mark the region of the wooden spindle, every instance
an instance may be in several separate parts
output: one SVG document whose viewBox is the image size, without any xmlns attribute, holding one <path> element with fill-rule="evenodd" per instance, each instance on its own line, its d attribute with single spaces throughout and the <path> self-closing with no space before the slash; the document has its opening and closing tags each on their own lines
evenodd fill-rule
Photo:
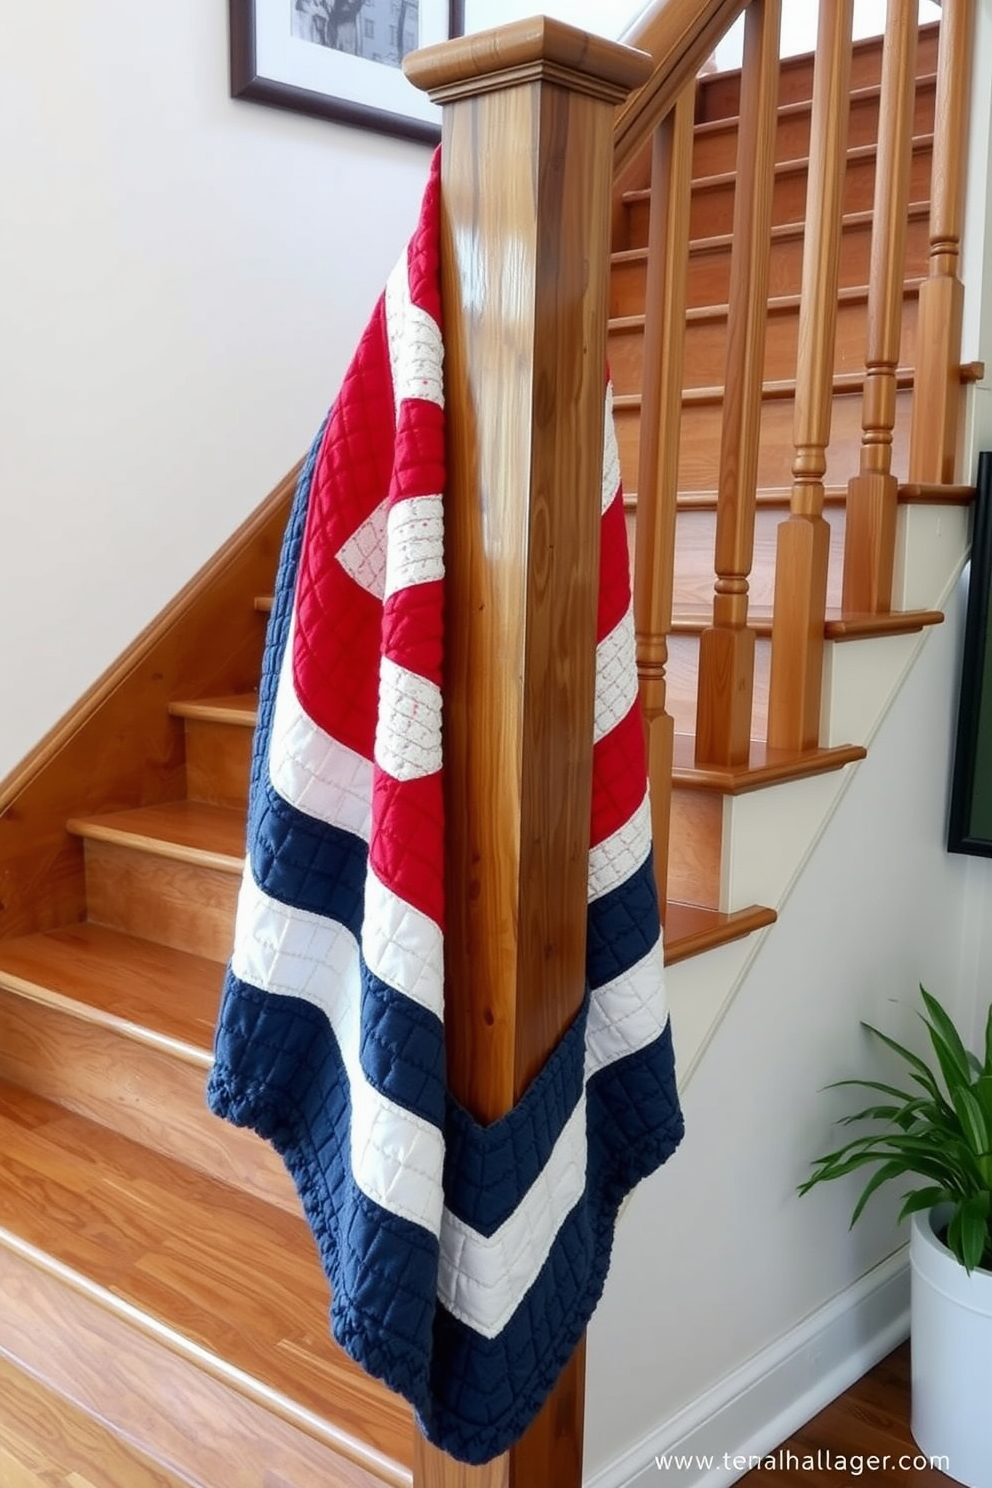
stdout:
<svg viewBox="0 0 992 1488">
<path fill-rule="evenodd" d="M 444 687 L 447 815 L 446 868 L 448 919 L 445 947 L 447 1048 L 451 1092 L 481 1121 L 493 1122 L 515 1104 L 579 1010 L 585 991 L 585 945 L 603 439 L 603 404 L 614 106 L 651 70 L 648 57 L 541 17 L 424 50 L 405 63 L 410 78 L 444 105 L 442 165 L 442 279 L 448 443 L 446 507 L 446 604 L 450 614 Z M 417 1437 L 415 1488 L 579 1488 L 584 1408 L 581 1344 L 538 1419 L 514 1449 L 482 1468 L 466 1468 Z"/>
<path fill-rule="evenodd" d="M 755 633 L 748 625 L 748 579 L 753 559 L 758 454 L 760 431 L 777 117 L 781 0 L 755 0 L 746 12 L 727 330 L 727 352 L 718 487 L 715 559 L 716 578 L 712 623 L 701 636 L 699 657 L 695 757 L 698 764 L 745 765 L 749 757 L 754 673 Z"/>
<path fill-rule="evenodd" d="M 931 192 L 929 273 L 920 290 L 916 338 L 917 360 L 910 445 L 909 480 L 915 483 L 949 483 L 954 481 L 960 380 L 960 355 L 964 290 L 959 275 L 960 241 L 962 233 L 969 88 L 975 0 L 943 0 L 938 55 Z"/>
<path fill-rule="evenodd" d="M 831 425 L 838 274 L 848 128 L 853 0 L 835 0 L 820 6 L 814 79 L 796 383 L 793 478 L 790 517 L 778 528 L 769 705 L 768 744 L 797 751 L 818 747 L 830 530 L 823 513 L 826 454 Z"/>
<path fill-rule="evenodd" d="M 655 133 L 653 146 L 635 540 L 634 569 L 634 606 L 640 703 L 644 719 L 650 784 L 655 871 L 661 905 L 666 905 L 674 736 L 674 721 L 666 711 L 667 636 L 671 629 L 681 410 L 683 378 L 695 81 L 685 88 Z"/>
<path fill-rule="evenodd" d="M 904 261 L 912 144 L 918 22 L 914 8 L 900 0 L 889 0 L 883 51 L 867 313 L 866 370 L 862 411 L 862 436 L 859 473 L 850 479 L 847 499 L 842 604 L 847 612 L 884 613 L 891 609 L 898 485 L 891 466 L 904 295 Z"/>
</svg>

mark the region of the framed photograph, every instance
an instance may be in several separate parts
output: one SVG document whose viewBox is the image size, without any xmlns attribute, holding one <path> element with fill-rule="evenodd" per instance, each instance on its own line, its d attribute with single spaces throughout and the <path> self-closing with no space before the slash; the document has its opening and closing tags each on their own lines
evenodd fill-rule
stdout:
<svg viewBox="0 0 992 1488">
<path fill-rule="evenodd" d="M 385 133 L 430 142 L 440 139 L 440 109 L 407 81 L 400 66 L 406 53 L 462 33 L 463 0 L 229 0 L 231 57 L 231 96 Z"/>
<path fill-rule="evenodd" d="M 951 798 L 948 846 L 950 851 L 992 857 L 992 606 L 989 599 L 992 588 L 992 452 L 982 452 L 979 458 L 968 600 L 963 651 L 961 688 Z"/>
</svg>

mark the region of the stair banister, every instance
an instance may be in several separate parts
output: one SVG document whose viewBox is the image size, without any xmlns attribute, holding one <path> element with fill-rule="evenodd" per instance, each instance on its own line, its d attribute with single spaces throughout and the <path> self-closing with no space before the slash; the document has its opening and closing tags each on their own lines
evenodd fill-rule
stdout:
<svg viewBox="0 0 992 1488">
<path fill-rule="evenodd" d="M 975 0 L 943 0 L 938 54 L 930 217 L 930 255 L 928 276 L 920 290 L 917 329 L 917 360 L 909 461 L 909 481 L 919 483 L 950 483 L 954 481 L 960 388 L 960 356 L 964 292 L 959 274 L 964 202 L 964 178 Z"/>
<path fill-rule="evenodd" d="M 797 752 L 818 747 L 830 529 L 823 515 L 826 453 L 830 435 L 839 258 L 849 109 L 853 0 L 835 0 L 820 6 L 815 64 L 796 380 L 793 478 L 790 517 L 778 528 L 769 703 L 768 744 Z"/>
<path fill-rule="evenodd" d="M 446 1029 L 450 1088 L 478 1119 L 492 1122 L 515 1103 L 580 1008 L 585 988 L 585 920 L 588 867 L 613 117 L 615 105 L 651 71 L 648 57 L 551 20 L 535 19 L 426 49 L 406 60 L 407 75 L 442 105 L 442 284 L 448 448 L 446 511 L 447 654 L 444 693 L 447 809 L 447 987 Z M 580 1346 L 540 1416 L 516 1447 L 484 1468 L 467 1470 L 417 1437 L 414 1488 L 532 1488 L 538 1484 L 577 1488 L 581 1481 L 584 1352 Z"/>
<path fill-rule="evenodd" d="M 918 23 L 915 11 L 900 0 L 889 0 L 884 38 L 868 293 L 866 361 L 859 471 L 848 483 L 842 602 L 845 612 L 880 614 L 891 610 L 898 483 L 891 467 L 904 296 L 904 264 L 912 146 Z"/>
<path fill-rule="evenodd" d="M 644 720 L 651 796 L 655 873 L 661 905 L 666 905 L 675 721 L 666 710 L 668 640 L 672 622 L 679 446 L 684 358 L 695 79 L 685 86 L 674 107 L 657 128 L 652 148 L 651 199 L 648 241 L 642 395 L 639 446 L 633 596 L 640 702 Z"/>
<path fill-rule="evenodd" d="M 754 676 L 755 632 L 748 624 L 748 576 L 752 567 L 767 305 L 778 98 L 781 0 L 754 0 L 746 12 L 727 330 L 727 348 L 718 486 L 715 563 L 716 581 L 711 623 L 700 637 L 695 763 L 742 766 L 749 760 Z"/>
</svg>

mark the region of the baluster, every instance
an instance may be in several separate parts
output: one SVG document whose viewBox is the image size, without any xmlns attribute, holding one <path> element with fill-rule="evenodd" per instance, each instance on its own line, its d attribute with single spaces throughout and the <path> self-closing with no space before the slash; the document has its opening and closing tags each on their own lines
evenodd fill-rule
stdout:
<svg viewBox="0 0 992 1488">
<path fill-rule="evenodd" d="M 968 103 L 974 0 L 943 0 L 938 58 L 931 193 L 929 275 L 920 290 L 916 340 L 917 360 L 910 445 L 909 478 L 914 483 L 948 483 L 954 480 L 960 377 L 959 371 L 964 288 L 958 275 L 963 212 Z"/>
<path fill-rule="evenodd" d="M 842 604 L 846 612 L 886 613 L 891 607 L 898 486 L 891 464 L 904 294 L 905 237 L 911 161 L 918 21 L 914 7 L 901 0 L 889 0 L 884 41 L 867 310 L 866 374 L 863 397 L 860 472 L 848 482 Z"/>
<path fill-rule="evenodd" d="M 755 633 L 748 625 L 748 579 L 753 557 L 758 451 L 760 430 L 776 132 L 781 0 L 755 0 L 746 13 L 727 331 L 727 353 L 718 488 L 715 561 L 716 579 L 712 622 L 700 640 L 695 758 L 698 764 L 744 765 L 749 758 L 754 671 Z"/>
<path fill-rule="evenodd" d="M 665 709 L 666 694 L 667 636 L 671 628 L 684 349 L 695 81 L 682 90 L 674 107 L 656 130 L 653 145 L 635 540 L 634 605 L 640 701 L 645 724 L 651 799 L 655 870 L 661 904 L 666 902 L 674 723 Z"/>
<path fill-rule="evenodd" d="M 832 0 L 820 6 L 814 80 L 796 383 L 793 478 L 790 516 L 778 529 L 770 685 L 768 743 L 775 747 L 801 751 L 818 746 L 827 577 L 830 533 L 823 511 L 826 452 L 830 433 L 838 274 L 849 108 L 853 0 Z"/>
</svg>

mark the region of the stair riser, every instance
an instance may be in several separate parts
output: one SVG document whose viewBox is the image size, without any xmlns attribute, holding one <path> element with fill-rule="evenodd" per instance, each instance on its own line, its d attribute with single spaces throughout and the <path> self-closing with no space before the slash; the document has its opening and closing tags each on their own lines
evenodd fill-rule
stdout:
<svg viewBox="0 0 992 1488">
<path fill-rule="evenodd" d="M 205 1105 L 206 1070 L 120 1033 L 0 988 L 0 1077 L 79 1113 L 132 1139 L 296 1214 L 300 1209 L 290 1180 L 275 1150 L 258 1138 L 212 1116 Z"/>
<path fill-rule="evenodd" d="M 698 91 L 697 119 L 701 122 L 739 114 L 740 86 L 739 73 L 702 82 Z M 813 67 L 811 59 L 784 59 L 781 65 L 779 84 L 779 103 L 790 103 L 808 100 L 812 97 Z M 851 91 L 879 84 L 881 75 L 881 56 L 877 40 L 866 45 L 855 46 L 852 53 Z M 923 76 L 936 71 L 938 39 L 937 28 L 928 28 L 920 34 L 917 51 L 917 76 Z"/>
<path fill-rule="evenodd" d="M 714 559 L 717 511 L 690 509 L 678 511 L 673 602 L 675 609 L 709 613 L 713 602 L 715 575 Z M 771 610 L 774 600 L 774 575 L 778 528 L 788 515 L 787 507 L 763 507 L 755 512 L 754 557 L 749 582 L 749 604 Z M 827 600 L 829 606 L 839 606 L 841 602 L 845 517 L 845 507 L 832 505 L 824 510 L 831 529 Z M 628 511 L 628 542 L 633 555 L 636 537 L 635 513 Z"/>
<path fill-rule="evenodd" d="M 690 254 L 687 282 L 689 308 L 726 304 L 729 299 L 731 245 L 729 240 L 711 248 L 694 248 Z M 791 236 L 772 240 L 769 264 L 769 296 L 797 294 L 801 291 L 803 235 L 800 227 Z M 615 261 L 611 274 L 610 316 L 643 314 L 645 301 L 646 261 L 642 259 L 631 262 Z M 870 259 L 871 223 L 867 221 L 845 225 L 842 233 L 839 284 L 842 289 L 867 285 Z M 906 278 L 921 278 L 926 275 L 929 257 L 929 217 L 925 214 L 910 216 L 907 229 Z"/>
<path fill-rule="evenodd" d="M 674 718 L 675 732 L 694 735 L 696 722 L 699 637 L 693 634 L 675 633 L 668 637 L 668 661 L 666 667 L 666 711 Z M 751 737 L 761 739 L 766 737 L 768 709 L 768 687 L 771 641 L 767 636 L 757 636 L 755 650 L 755 669 Z"/>
<path fill-rule="evenodd" d="M 727 318 L 723 316 L 689 321 L 686 328 L 684 386 L 689 388 L 722 385 L 726 375 Z M 795 376 L 800 315 L 798 306 L 773 312 L 767 320 L 764 371 L 765 380 L 786 380 Z M 864 371 L 868 304 L 863 300 L 838 305 L 834 367 L 836 373 Z M 637 393 L 642 389 L 643 327 L 611 328 L 608 340 L 608 356 L 616 393 Z M 914 366 L 918 300 L 914 290 L 904 302 L 900 365 Z"/>
<path fill-rule="evenodd" d="M 381 1488 L 384 1480 L 343 1458 L 279 1416 L 132 1324 L 128 1319 L 13 1252 L 0 1253 L 0 1349 L 20 1367 L 130 1441 L 148 1457 L 201 1488 L 299 1488 L 313 1483 L 325 1488 Z M 387 1480 L 397 1485 L 405 1480 L 397 1470 Z"/>
<path fill-rule="evenodd" d="M 253 731 L 243 726 L 188 718 L 186 722 L 186 750 L 187 794 L 189 799 L 234 808 L 245 808 L 247 801 Z"/>
<path fill-rule="evenodd" d="M 732 179 L 714 184 L 694 186 L 690 211 L 690 234 L 693 239 L 729 233 L 733 230 L 734 184 Z M 803 221 L 806 213 L 807 175 L 805 167 L 780 174 L 776 179 L 773 194 L 772 217 L 773 225 Z M 875 161 L 873 157 L 856 158 L 848 163 L 844 191 L 844 212 L 868 211 L 873 207 Z M 914 148 L 910 176 L 909 201 L 918 201 L 928 199 L 931 167 L 931 147 L 926 144 Z M 637 198 L 629 204 L 629 247 L 642 247 L 647 243 L 649 205 L 647 198 Z"/>
<path fill-rule="evenodd" d="M 86 875 L 89 918 L 94 923 L 218 961 L 226 961 L 231 951 L 239 877 L 233 874 L 103 842 L 86 841 Z"/>
<path fill-rule="evenodd" d="M 719 128 L 696 134 L 693 151 L 693 174 L 695 178 L 736 170 L 737 120 L 729 120 Z M 801 112 L 780 117 L 776 134 L 775 162 L 805 158 L 809 152 L 811 108 L 807 107 Z M 877 94 L 853 99 L 849 116 L 849 147 L 875 143 L 878 138 L 879 98 Z M 915 94 L 913 135 L 929 134 L 933 129 L 935 97 L 935 80 L 929 78 L 921 81 Z"/>
<path fill-rule="evenodd" d="M 672 795 L 668 879 L 668 897 L 687 903 L 715 909 L 720 908 L 720 888 L 724 803 L 723 796 L 715 792 L 685 788 L 675 785 Z"/>
<path fill-rule="evenodd" d="M 682 415 L 678 485 L 681 491 L 705 491 L 717 488 L 722 409 L 716 404 L 685 407 Z M 758 488 L 790 486 L 794 450 L 794 406 L 792 398 L 766 400 L 763 406 L 757 480 Z M 835 397 L 831 436 L 824 479 L 827 485 L 844 485 L 858 468 L 861 439 L 861 394 Z M 637 491 L 638 409 L 617 409 L 616 422 L 624 489 Z M 904 390 L 897 393 L 892 469 L 902 480 L 906 479 L 912 392 Z"/>
</svg>

